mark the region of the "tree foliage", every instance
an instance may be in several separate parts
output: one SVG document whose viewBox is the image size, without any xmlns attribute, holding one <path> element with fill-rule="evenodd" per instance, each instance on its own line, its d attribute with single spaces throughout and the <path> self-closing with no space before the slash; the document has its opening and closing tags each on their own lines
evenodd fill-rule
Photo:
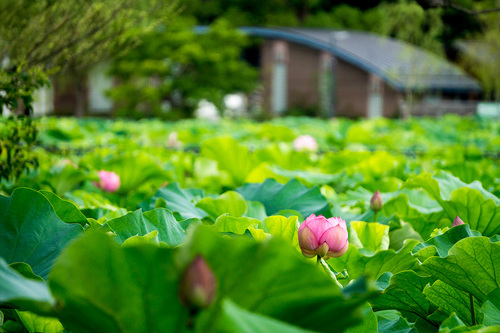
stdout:
<svg viewBox="0 0 500 333">
<path fill-rule="evenodd" d="M 0 71 L 2 96 L 8 94 L 10 100 L 22 99 L 24 93 L 31 90 L 33 80 L 37 80 L 39 72 L 51 71 L 76 65 L 83 67 L 96 62 L 108 56 L 113 51 L 125 49 L 138 42 L 140 34 L 151 29 L 173 11 L 174 3 L 157 0 L 140 1 L 136 0 L 83 0 L 67 1 L 45 0 L 32 1 L 28 0 L 3 0 L 0 4 Z M 23 99 L 25 107 L 29 108 L 29 99 Z M 7 102 L 6 107 L 17 106 Z M 17 74 L 21 67 L 21 75 Z"/>
<path fill-rule="evenodd" d="M 172 117 L 183 115 L 189 116 L 200 100 L 205 99 L 220 107 L 226 94 L 240 91 L 249 92 L 255 87 L 257 74 L 253 68 L 241 59 L 241 49 L 249 43 L 248 39 L 229 25 L 226 20 L 218 20 L 205 32 L 195 31 L 193 19 L 180 18 L 166 26 L 162 26 L 144 37 L 141 44 L 116 60 L 112 65 L 111 74 L 118 78 L 119 84 L 110 91 L 110 95 L 116 102 L 119 114 L 130 116 L 139 116 L 145 113 L 150 115 Z M 166 114 L 171 108 L 175 111 Z"/>
</svg>

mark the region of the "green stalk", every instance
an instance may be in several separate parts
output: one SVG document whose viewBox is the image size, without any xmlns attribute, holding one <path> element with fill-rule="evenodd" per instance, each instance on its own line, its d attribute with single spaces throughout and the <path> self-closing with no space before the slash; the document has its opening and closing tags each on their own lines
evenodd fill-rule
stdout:
<svg viewBox="0 0 500 333">
<path fill-rule="evenodd" d="M 470 298 L 470 302 L 471 316 L 472 326 L 475 326 L 476 324 L 475 308 L 474 303 L 474 297 L 470 292 L 469 294 Z"/>
<path fill-rule="evenodd" d="M 378 211 L 374 211 L 374 222 L 377 222 L 377 217 Z"/>
</svg>

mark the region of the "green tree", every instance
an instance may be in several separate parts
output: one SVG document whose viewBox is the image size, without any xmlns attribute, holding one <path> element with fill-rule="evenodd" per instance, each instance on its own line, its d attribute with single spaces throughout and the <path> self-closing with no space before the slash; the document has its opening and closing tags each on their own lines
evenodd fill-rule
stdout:
<svg viewBox="0 0 500 333">
<path fill-rule="evenodd" d="M 157 0 L 142 1 L 138 0 L 38 0 L 1 0 L 0 5 L 0 90 L 4 98 L 1 102 L 8 108 L 19 107 L 16 103 L 4 102 L 20 99 L 24 102 L 25 112 L 29 111 L 30 98 L 22 98 L 28 92 L 32 92 L 33 82 L 37 83 L 35 88 L 44 83 L 37 79 L 44 72 L 51 72 L 73 66 L 85 67 L 98 61 L 119 50 L 123 50 L 137 43 L 142 33 L 148 31 L 172 13 L 174 6 L 172 2 Z M 23 75 L 17 75 L 21 68 Z M 33 75 L 34 79 L 26 78 Z"/>
<path fill-rule="evenodd" d="M 205 99 L 221 108 L 224 95 L 235 92 L 251 92 L 257 83 L 257 71 L 241 59 L 242 48 L 248 44 L 248 40 L 244 35 L 233 28 L 224 20 L 218 20 L 205 32 L 196 32 L 193 19 L 180 18 L 166 26 L 161 27 L 143 38 L 141 45 L 131 50 L 116 60 L 112 65 L 111 74 L 118 78 L 119 84 L 108 93 L 116 103 L 118 114 L 137 117 L 148 116 L 179 117 L 190 116 L 200 100 Z"/>
</svg>

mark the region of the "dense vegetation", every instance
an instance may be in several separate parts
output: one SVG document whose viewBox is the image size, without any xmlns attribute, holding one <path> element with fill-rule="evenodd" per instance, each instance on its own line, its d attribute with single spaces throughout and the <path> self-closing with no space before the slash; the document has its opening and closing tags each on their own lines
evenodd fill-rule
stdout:
<svg viewBox="0 0 500 333">
<path fill-rule="evenodd" d="M 223 120 L 217 124 L 196 120 L 168 123 L 153 120 L 131 121 L 40 119 L 35 152 L 39 167 L 1 181 L 0 212 L 0 326 L 2 332 L 165 332 L 170 331 L 229 332 L 497 332 L 500 327 L 500 167 L 500 122 L 450 116 L 439 120 L 413 119 L 405 122 L 383 119 L 362 121 L 286 118 L 264 123 Z M 306 259 L 299 227 L 312 214 L 344 219 L 348 233 L 348 246 L 326 256 Z M 371 200 L 377 189 L 382 195 Z"/>
</svg>

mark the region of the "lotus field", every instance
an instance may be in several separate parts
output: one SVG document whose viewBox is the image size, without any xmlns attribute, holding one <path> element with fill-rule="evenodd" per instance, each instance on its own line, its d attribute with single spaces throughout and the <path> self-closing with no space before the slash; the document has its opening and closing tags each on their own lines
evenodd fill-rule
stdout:
<svg viewBox="0 0 500 333">
<path fill-rule="evenodd" d="M 0 332 L 134 332 L 358 332 L 411 333 L 500 332 L 500 121 L 446 116 L 440 119 L 364 120 L 286 118 L 263 122 L 221 120 L 215 123 L 195 119 L 171 123 L 154 120 L 133 121 L 94 119 L 43 118 L 37 121 L 39 135 L 35 150 L 39 164 L 15 179 L 0 182 Z"/>
</svg>

